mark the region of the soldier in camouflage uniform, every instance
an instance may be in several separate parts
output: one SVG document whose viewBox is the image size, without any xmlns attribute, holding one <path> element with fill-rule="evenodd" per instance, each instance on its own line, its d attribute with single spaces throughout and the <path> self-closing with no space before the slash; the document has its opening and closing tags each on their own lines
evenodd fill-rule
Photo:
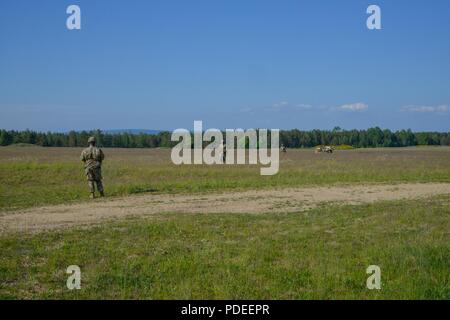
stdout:
<svg viewBox="0 0 450 320">
<path fill-rule="evenodd" d="M 97 190 L 102 198 L 104 195 L 104 191 L 102 181 L 101 168 L 102 162 L 104 159 L 104 155 L 101 149 L 96 147 L 96 141 L 95 137 L 90 137 L 88 140 L 89 147 L 83 150 L 81 154 L 81 161 L 83 161 L 85 165 L 85 174 L 86 174 L 91 194 L 91 198 L 95 198 L 95 185 L 97 186 Z"/>
</svg>

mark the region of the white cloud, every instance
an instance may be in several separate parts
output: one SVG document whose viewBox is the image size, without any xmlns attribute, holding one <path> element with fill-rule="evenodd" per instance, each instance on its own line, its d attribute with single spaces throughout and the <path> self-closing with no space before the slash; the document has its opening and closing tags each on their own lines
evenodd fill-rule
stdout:
<svg viewBox="0 0 450 320">
<path fill-rule="evenodd" d="M 280 101 L 282 102 L 278 102 L 274 104 L 273 105 L 274 108 L 279 108 L 284 107 L 289 105 L 289 102 L 285 101 Z"/>
<path fill-rule="evenodd" d="M 450 113 L 450 106 L 448 105 L 428 106 L 416 106 L 410 105 L 412 106 L 405 106 L 401 109 L 404 111 L 420 113 L 437 113 L 439 114 Z"/>
<path fill-rule="evenodd" d="M 358 102 L 359 103 L 347 104 L 343 105 L 339 107 L 338 106 L 338 110 L 351 111 L 365 111 L 368 109 L 368 105 L 364 103 Z"/>
<path fill-rule="evenodd" d="M 342 105 L 337 107 L 332 107 L 324 105 L 298 104 L 294 104 L 287 101 L 281 101 L 272 104 L 271 106 L 261 107 L 259 108 L 247 107 L 240 109 L 240 112 L 247 113 L 259 112 L 263 111 L 268 112 L 280 112 L 284 111 L 288 112 L 311 111 L 323 112 L 332 111 L 339 111 L 360 112 L 368 110 L 368 105 L 362 102 Z"/>
<path fill-rule="evenodd" d="M 309 109 L 313 108 L 313 106 L 308 104 L 292 104 L 286 101 L 283 101 L 275 103 L 272 105 L 272 109 L 278 110 L 285 109 L 294 109 L 292 110 L 298 109 L 302 110 Z"/>
</svg>

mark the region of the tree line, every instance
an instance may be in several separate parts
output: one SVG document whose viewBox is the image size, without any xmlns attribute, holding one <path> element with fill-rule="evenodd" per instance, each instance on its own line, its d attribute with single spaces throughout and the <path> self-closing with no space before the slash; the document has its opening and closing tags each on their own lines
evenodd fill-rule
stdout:
<svg viewBox="0 0 450 320">
<path fill-rule="evenodd" d="M 407 130 L 392 131 L 388 129 L 383 130 L 377 127 L 364 130 L 343 130 L 337 127 L 332 130 L 318 130 L 303 131 L 296 129 L 280 131 L 280 143 L 289 148 L 307 148 L 319 145 L 348 145 L 356 148 L 379 147 L 400 147 L 422 145 L 450 145 L 450 132 L 414 132 Z M 99 146 L 106 147 L 129 148 L 142 148 L 173 147 L 178 142 L 171 142 L 171 132 L 165 131 L 154 134 L 143 133 L 135 134 L 125 132 L 121 133 L 106 133 L 99 130 L 89 131 L 72 131 L 65 133 L 47 132 L 47 133 L 28 130 L 22 131 L 8 130 L 0 130 L 0 145 L 4 146 L 16 144 L 30 144 L 48 147 L 84 147 L 87 143 L 87 139 L 91 136 L 96 136 Z"/>
</svg>

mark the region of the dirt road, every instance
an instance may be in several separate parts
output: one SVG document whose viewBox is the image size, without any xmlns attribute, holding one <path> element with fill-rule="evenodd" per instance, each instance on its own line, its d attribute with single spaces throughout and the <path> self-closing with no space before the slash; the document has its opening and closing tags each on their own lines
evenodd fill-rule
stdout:
<svg viewBox="0 0 450 320">
<path fill-rule="evenodd" d="M 97 200 L 74 204 L 50 206 L 5 213 L 0 215 L 0 233 L 19 232 L 37 232 L 45 230 L 75 226 L 85 226 L 128 217 L 137 217 L 161 213 L 253 213 L 276 212 L 296 212 L 305 211 L 323 202 L 364 203 L 385 200 L 408 199 L 424 197 L 442 194 L 450 194 L 450 183 L 428 183 L 422 184 L 377 185 L 338 187 L 320 187 L 265 190 L 254 190 L 238 192 L 216 193 L 200 195 L 155 195 L 149 194 Z"/>
</svg>

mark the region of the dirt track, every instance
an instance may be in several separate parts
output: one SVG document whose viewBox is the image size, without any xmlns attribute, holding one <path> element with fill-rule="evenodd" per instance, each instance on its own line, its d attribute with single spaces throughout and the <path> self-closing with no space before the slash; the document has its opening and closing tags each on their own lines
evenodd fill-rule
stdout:
<svg viewBox="0 0 450 320">
<path fill-rule="evenodd" d="M 331 187 L 297 188 L 293 189 L 256 190 L 198 195 L 153 195 L 149 194 L 98 200 L 75 204 L 42 207 L 6 213 L 0 216 L 0 233 L 17 232 L 38 232 L 44 230 L 76 226 L 84 226 L 127 217 L 135 217 L 161 213 L 252 213 L 275 212 L 295 212 L 308 210 L 320 203 L 329 202 L 358 203 L 364 203 L 383 200 L 410 199 L 450 193 L 450 184 L 444 183 L 429 183 L 423 184 L 375 185 L 365 186 Z"/>
</svg>

